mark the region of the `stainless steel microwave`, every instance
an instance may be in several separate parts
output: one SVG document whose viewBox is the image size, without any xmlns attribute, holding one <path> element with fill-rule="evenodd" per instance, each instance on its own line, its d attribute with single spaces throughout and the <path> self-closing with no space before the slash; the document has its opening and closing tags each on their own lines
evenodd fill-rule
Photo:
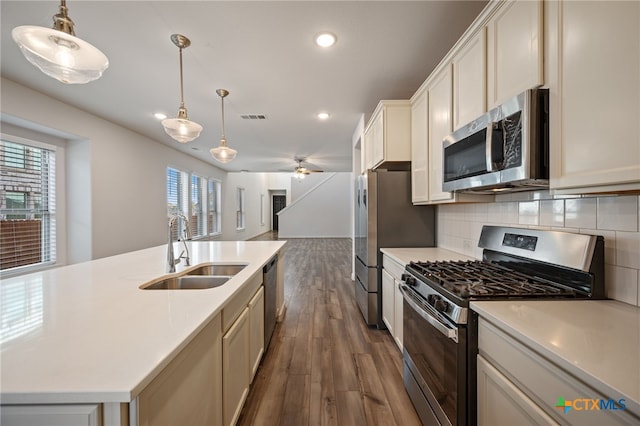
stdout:
<svg viewBox="0 0 640 426">
<path fill-rule="evenodd" d="M 467 191 L 493 193 L 500 191 L 514 191 L 548 187 L 549 172 L 548 163 L 548 89 L 530 89 L 514 97 L 449 135 L 443 140 L 443 191 Z"/>
</svg>

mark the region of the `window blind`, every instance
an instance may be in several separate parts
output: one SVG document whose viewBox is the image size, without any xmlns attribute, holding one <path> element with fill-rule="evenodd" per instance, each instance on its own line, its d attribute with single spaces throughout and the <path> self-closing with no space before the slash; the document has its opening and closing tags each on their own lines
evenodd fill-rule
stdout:
<svg viewBox="0 0 640 426">
<path fill-rule="evenodd" d="M 0 270 L 8 270 L 42 264 L 56 263 L 56 223 L 55 150 L 3 140 L 0 143 Z"/>
</svg>

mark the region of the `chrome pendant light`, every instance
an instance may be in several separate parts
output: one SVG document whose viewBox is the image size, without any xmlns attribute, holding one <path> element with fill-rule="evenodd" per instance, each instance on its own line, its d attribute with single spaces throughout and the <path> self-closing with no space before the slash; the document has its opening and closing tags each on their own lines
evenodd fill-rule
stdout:
<svg viewBox="0 0 640 426">
<path fill-rule="evenodd" d="M 181 100 L 177 118 L 169 118 L 162 120 L 162 124 L 166 133 L 180 143 L 186 143 L 191 141 L 198 137 L 203 129 L 201 125 L 188 119 L 187 110 L 184 105 L 183 75 L 182 54 L 182 50 L 190 46 L 190 40 L 185 36 L 178 34 L 174 34 L 170 36 L 172 41 L 179 49 L 180 67 L 180 86 Z"/>
<path fill-rule="evenodd" d="M 52 29 L 38 26 L 18 26 L 12 30 L 12 37 L 18 45 L 26 59 L 47 75 L 67 84 L 83 84 L 100 78 L 109 65 L 107 57 L 98 49 L 89 43 L 75 36 L 74 24 L 67 14 L 66 0 L 61 0 L 60 12 L 53 16 L 54 25 Z"/>
<path fill-rule="evenodd" d="M 220 96 L 222 104 L 222 135 L 219 147 L 213 148 L 210 151 L 211 155 L 218 161 L 222 163 L 227 163 L 233 160 L 237 156 L 237 151 L 227 146 L 227 141 L 225 136 L 224 115 L 224 98 L 230 93 L 224 89 L 219 89 L 215 92 Z"/>
</svg>

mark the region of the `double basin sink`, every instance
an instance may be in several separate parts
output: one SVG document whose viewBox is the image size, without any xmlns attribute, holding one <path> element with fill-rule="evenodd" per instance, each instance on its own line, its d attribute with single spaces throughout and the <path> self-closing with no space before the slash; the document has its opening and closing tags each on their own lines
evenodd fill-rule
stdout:
<svg viewBox="0 0 640 426">
<path fill-rule="evenodd" d="M 141 285 L 140 288 L 144 290 L 189 290 L 206 289 L 218 287 L 224 284 L 243 269 L 247 265 L 206 264 L 187 271 L 178 276 L 164 277 Z"/>
</svg>

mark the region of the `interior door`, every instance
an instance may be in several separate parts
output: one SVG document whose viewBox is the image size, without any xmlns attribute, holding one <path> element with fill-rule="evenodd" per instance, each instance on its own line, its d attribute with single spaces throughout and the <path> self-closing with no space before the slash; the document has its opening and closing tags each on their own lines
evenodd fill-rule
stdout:
<svg viewBox="0 0 640 426">
<path fill-rule="evenodd" d="M 277 213 L 281 210 L 286 206 L 286 195 L 273 195 L 273 211 L 272 216 L 273 230 L 276 231 L 278 230 L 278 217 Z"/>
</svg>

